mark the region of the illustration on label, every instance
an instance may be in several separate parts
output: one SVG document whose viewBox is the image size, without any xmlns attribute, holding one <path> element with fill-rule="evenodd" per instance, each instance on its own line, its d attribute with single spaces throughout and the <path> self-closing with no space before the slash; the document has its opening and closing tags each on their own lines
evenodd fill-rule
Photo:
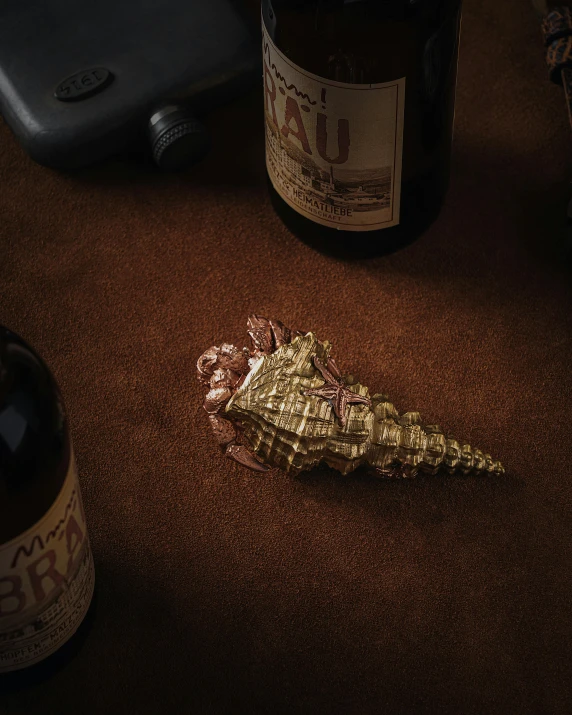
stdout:
<svg viewBox="0 0 572 715">
<path fill-rule="evenodd" d="M 292 63 L 275 47 L 263 23 L 264 92 L 266 136 L 266 160 L 269 176 L 276 191 L 296 211 L 320 224 L 349 231 L 366 231 L 390 227 L 399 224 L 405 88 L 405 78 L 382 84 L 348 84 L 324 79 L 309 73 Z"/>
<path fill-rule="evenodd" d="M 61 491 L 53 505 L 41 521 L 12 541 L 0 547 L 0 674 L 39 662 L 55 651 L 74 634 L 85 615 L 91 601 L 94 585 L 94 569 L 76 472 L 72 456 L 70 470 Z"/>
</svg>

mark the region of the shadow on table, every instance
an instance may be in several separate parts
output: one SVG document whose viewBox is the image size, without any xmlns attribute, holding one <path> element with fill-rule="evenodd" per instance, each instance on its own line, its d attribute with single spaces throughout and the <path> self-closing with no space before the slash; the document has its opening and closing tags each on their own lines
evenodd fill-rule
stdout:
<svg viewBox="0 0 572 715">
<path fill-rule="evenodd" d="M 156 715 L 160 713 L 265 714 L 287 715 L 291 713 L 346 712 L 359 702 L 363 705 L 359 712 L 378 712 L 367 708 L 383 699 L 406 712 L 422 706 L 428 697 L 423 688 L 401 679 L 400 667 L 421 671 L 428 666 L 421 660 L 404 665 L 403 654 L 387 652 L 385 660 L 391 664 L 363 682 L 359 678 L 374 665 L 356 662 L 362 647 L 356 641 L 340 660 L 333 656 L 338 672 L 333 680 L 327 670 L 328 646 L 311 640 L 317 625 L 295 645 L 282 643 L 280 639 L 289 629 L 286 623 L 276 624 L 275 638 L 265 627 L 259 631 L 255 611 L 233 614 L 213 612 L 207 601 L 187 602 L 185 610 L 175 609 L 169 590 L 140 577 L 134 578 L 98 562 L 98 611 L 93 627 L 74 660 L 47 679 L 8 695 L 0 692 L 0 710 L 11 715 L 43 715 L 47 712 L 59 715 L 118 715 L 122 713 Z M 328 632 L 329 623 L 323 621 L 321 637 L 328 643 L 335 635 Z M 294 632 L 300 632 L 301 623 L 293 623 Z M 376 649 L 383 652 L 387 646 L 378 642 Z M 440 713 L 448 713 L 444 703 L 438 709 Z M 196 615 L 203 610 L 205 621 Z M 433 701 L 440 699 L 434 692 Z"/>
<path fill-rule="evenodd" d="M 449 474 L 425 475 L 421 474 L 413 479 L 390 480 L 377 477 L 360 468 L 350 476 L 343 476 L 332 469 L 321 467 L 301 474 L 295 478 L 314 499 L 367 515 L 367 520 L 373 524 L 378 519 L 384 521 L 384 528 L 402 530 L 405 523 L 410 528 L 421 531 L 434 528 L 458 529 L 459 533 L 474 530 L 483 517 L 493 522 L 512 512 L 526 488 L 526 481 L 517 474 L 508 473 L 502 476 Z"/>
<path fill-rule="evenodd" d="M 522 271 L 568 273 L 572 267 L 572 225 L 568 222 L 567 211 L 568 203 L 572 198 L 572 164 L 568 175 L 566 166 L 556 167 L 554 171 L 538 171 L 538 158 L 496 149 L 470 148 L 459 141 L 454 153 L 450 189 L 440 216 L 427 232 L 415 243 L 395 255 L 362 262 L 373 270 L 380 269 L 386 264 L 406 269 L 412 278 L 430 278 L 438 275 L 440 280 L 462 283 L 472 279 L 478 280 L 509 275 Z M 444 275 L 443 266 L 449 266 L 450 270 Z"/>
<path fill-rule="evenodd" d="M 326 516 L 330 504 L 343 503 L 343 509 L 324 517 L 333 530 L 338 515 L 353 523 L 365 555 L 348 551 L 354 563 L 345 563 L 343 555 L 322 549 L 304 566 L 307 538 L 311 555 L 318 531 L 301 534 L 297 549 L 283 564 L 268 564 L 262 543 L 252 545 L 261 551 L 262 572 L 251 579 L 249 592 L 242 584 L 214 580 L 190 563 L 170 562 L 170 554 L 117 554 L 97 563 L 98 608 L 94 626 L 76 658 L 50 680 L 3 700 L 10 715 L 129 713 L 141 715 L 164 713 L 262 714 L 379 713 L 379 702 L 391 713 L 425 712 L 456 713 L 473 677 L 485 684 L 479 648 L 486 654 L 490 648 L 485 631 L 474 644 L 477 672 L 465 673 L 474 661 L 457 662 L 459 645 L 467 635 L 464 621 L 460 637 L 450 620 L 462 617 L 466 608 L 483 618 L 470 587 L 455 594 L 440 584 L 444 574 L 456 585 L 457 541 L 472 544 L 480 564 L 479 550 L 487 549 L 483 533 L 504 552 L 506 535 L 493 527 L 515 515 L 515 499 L 523 486 L 518 478 L 429 477 L 402 483 L 386 483 L 357 474 L 350 480 L 327 470 L 315 470 L 294 480 L 291 498 L 300 506 L 314 499 Z M 367 557 L 371 552 L 359 538 L 372 539 L 364 527 L 394 535 L 395 543 L 385 541 L 384 563 L 389 562 L 382 575 Z M 465 577 L 471 584 L 482 584 L 487 574 L 467 573 Z M 163 556 L 162 582 L 155 577 L 154 563 Z M 334 569 L 331 574 L 311 571 L 331 561 Z M 512 682 L 503 671 L 499 683 Z M 509 695 L 519 701 L 528 694 Z M 497 694 L 502 702 L 509 691 Z M 278 505 L 274 518 L 281 518 Z"/>
</svg>

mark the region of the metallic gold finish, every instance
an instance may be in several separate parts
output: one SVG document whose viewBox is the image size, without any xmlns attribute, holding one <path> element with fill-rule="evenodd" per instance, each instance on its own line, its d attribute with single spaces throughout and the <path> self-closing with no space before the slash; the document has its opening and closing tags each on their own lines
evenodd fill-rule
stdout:
<svg viewBox="0 0 572 715">
<path fill-rule="evenodd" d="M 199 378 L 211 387 L 204 403 L 219 443 L 226 449 L 228 456 L 258 471 L 272 466 L 294 474 L 323 462 L 346 475 L 363 465 L 383 477 L 393 478 L 414 477 L 419 471 L 434 474 L 440 471 L 502 475 L 505 469 L 489 455 L 446 436 L 438 425 L 422 426 L 418 412 L 407 412 L 400 416 L 386 395 L 376 394 L 370 397 L 368 389 L 352 378 L 344 380 L 330 356 L 331 345 L 328 341 L 320 342 L 312 332 L 303 335 L 298 331 L 290 331 L 279 322 L 253 316 L 249 320 L 249 326 L 256 325 L 252 353 L 246 349 L 242 354 L 230 345 L 210 349 L 198 360 Z M 248 359 L 249 370 L 245 375 L 243 359 Z M 221 373 L 220 364 L 232 365 Z M 238 375 L 236 368 L 239 363 L 242 372 Z"/>
</svg>

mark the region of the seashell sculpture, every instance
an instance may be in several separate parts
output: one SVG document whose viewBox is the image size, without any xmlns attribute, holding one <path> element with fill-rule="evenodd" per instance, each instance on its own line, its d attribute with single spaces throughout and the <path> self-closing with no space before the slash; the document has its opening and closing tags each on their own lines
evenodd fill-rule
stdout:
<svg viewBox="0 0 572 715">
<path fill-rule="evenodd" d="M 240 350 L 230 344 L 210 348 L 199 358 L 197 365 L 199 380 L 209 389 L 204 402 L 216 439 L 229 457 L 256 471 L 278 468 L 295 474 L 324 462 L 345 475 L 363 465 L 381 477 L 392 478 L 414 477 L 419 471 L 435 475 L 442 468 L 449 472 L 502 475 L 505 469 L 489 455 L 445 435 L 437 425 L 421 426 L 418 412 L 408 412 L 400 416 L 386 395 L 376 394 L 370 397 L 368 389 L 350 376 L 344 379 L 330 355 L 331 346 L 328 341 L 320 342 L 312 332 L 291 331 L 279 321 L 253 315 L 248 318 L 248 330 L 253 348 Z"/>
</svg>

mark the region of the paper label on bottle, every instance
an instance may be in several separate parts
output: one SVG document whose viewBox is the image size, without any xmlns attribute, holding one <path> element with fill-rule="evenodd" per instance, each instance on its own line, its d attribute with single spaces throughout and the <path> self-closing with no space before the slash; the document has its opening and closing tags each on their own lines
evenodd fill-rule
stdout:
<svg viewBox="0 0 572 715">
<path fill-rule="evenodd" d="M 12 541 L 0 546 L 0 674 L 37 663 L 53 653 L 74 634 L 89 608 L 94 588 L 94 570 L 74 458 L 72 453 L 69 471 L 63 486 L 53 505 L 39 522 Z"/>
<path fill-rule="evenodd" d="M 378 84 L 349 84 L 322 78 L 306 71 L 292 62 L 276 48 L 263 23 L 264 91 L 266 136 L 266 160 L 268 173 L 276 192 L 297 212 L 319 224 L 348 231 L 368 231 L 386 228 L 400 224 L 400 208 L 405 92 L 405 78 Z"/>
</svg>

